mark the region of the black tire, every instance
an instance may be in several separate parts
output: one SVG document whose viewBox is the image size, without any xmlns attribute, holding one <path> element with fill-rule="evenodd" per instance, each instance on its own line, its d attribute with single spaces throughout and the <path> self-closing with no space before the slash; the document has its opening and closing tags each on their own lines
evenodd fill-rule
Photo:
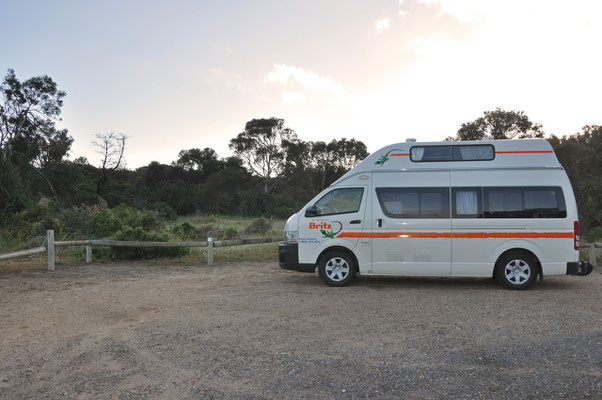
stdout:
<svg viewBox="0 0 602 400">
<path fill-rule="evenodd" d="M 318 268 L 319 276 L 324 283 L 330 286 L 344 286 L 350 284 L 353 280 L 357 272 L 357 266 L 353 257 L 347 252 L 340 250 L 332 250 L 323 255 L 319 261 Z"/>
<path fill-rule="evenodd" d="M 496 263 L 495 276 L 499 283 L 509 289 L 518 290 L 527 290 L 536 280 L 539 272 L 537 264 L 538 260 L 531 254 L 525 251 L 516 250 L 503 254 Z"/>
</svg>

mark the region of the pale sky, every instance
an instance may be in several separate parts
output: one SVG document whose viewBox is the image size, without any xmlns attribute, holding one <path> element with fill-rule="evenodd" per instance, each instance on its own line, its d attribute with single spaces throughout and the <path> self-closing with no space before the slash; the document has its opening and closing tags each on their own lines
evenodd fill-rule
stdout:
<svg viewBox="0 0 602 400">
<path fill-rule="evenodd" d="M 223 157 L 229 155 L 228 142 L 253 118 L 279 117 L 304 140 L 327 140 L 344 137 L 363 140 L 371 151 L 412 136 L 420 141 L 441 140 L 456 133 L 462 122 L 470 121 L 495 108 L 522 110 L 548 134 L 573 134 L 587 124 L 602 124 L 602 1 L 507 0 L 493 1 L 472 0 L 270 1 L 0 1 L 0 74 L 13 67 L 20 80 L 47 73 L 67 92 L 60 127 L 68 128 L 75 140 L 70 157 L 86 156 L 94 165 L 98 161 L 90 143 L 97 132 L 118 131 L 130 136 L 126 157 L 129 168 L 141 167 L 154 160 L 169 164 L 182 149 L 212 147 Z"/>
</svg>

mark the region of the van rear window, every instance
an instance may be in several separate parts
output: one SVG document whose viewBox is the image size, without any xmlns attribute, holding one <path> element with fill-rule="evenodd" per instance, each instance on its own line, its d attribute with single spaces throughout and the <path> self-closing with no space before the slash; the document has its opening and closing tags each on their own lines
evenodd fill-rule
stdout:
<svg viewBox="0 0 602 400">
<path fill-rule="evenodd" d="M 493 145 L 486 144 L 484 145 L 447 145 L 429 146 L 415 146 L 410 149 L 410 159 L 414 162 L 430 162 L 453 161 L 485 161 L 494 159 L 495 153 Z"/>
<path fill-rule="evenodd" d="M 566 207 L 562 191 L 560 187 L 484 187 L 484 218 L 566 218 Z"/>
</svg>

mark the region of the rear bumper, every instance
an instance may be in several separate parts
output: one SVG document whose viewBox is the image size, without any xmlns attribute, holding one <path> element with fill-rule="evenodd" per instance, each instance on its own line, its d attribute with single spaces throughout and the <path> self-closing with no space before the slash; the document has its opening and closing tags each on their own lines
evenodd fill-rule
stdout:
<svg viewBox="0 0 602 400">
<path fill-rule="evenodd" d="M 288 244 L 279 244 L 279 264 L 281 268 L 289 270 L 294 270 L 302 272 L 314 273 L 316 266 L 313 264 L 301 264 L 297 261 L 299 260 L 298 253 L 298 243 L 290 243 Z"/>
<path fill-rule="evenodd" d="M 577 275 L 582 276 L 589 275 L 593 270 L 593 266 L 589 263 L 585 261 L 580 262 L 567 262 L 567 266 L 566 273 L 568 275 Z"/>
</svg>

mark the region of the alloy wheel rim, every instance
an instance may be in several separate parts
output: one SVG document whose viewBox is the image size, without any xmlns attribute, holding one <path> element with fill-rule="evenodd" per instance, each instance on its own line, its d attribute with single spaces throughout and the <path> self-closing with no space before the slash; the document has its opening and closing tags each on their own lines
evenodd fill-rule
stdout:
<svg viewBox="0 0 602 400">
<path fill-rule="evenodd" d="M 325 271 L 328 278 L 334 282 L 338 282 L 342 281 L 349 275 L 350 269 L 349 265 L 346 260 L 340 257 L 334 257 L 327 262 L 325 267 Z"/>
<path fill-rule="evenodd" d="M 504 269 L 505 277 L 510 283 L 517 285 L 523 284 L 528 281 L 531 275 L 531 269 L 528 263 L 519 259 L 508 262 Z"/>
</svg>

